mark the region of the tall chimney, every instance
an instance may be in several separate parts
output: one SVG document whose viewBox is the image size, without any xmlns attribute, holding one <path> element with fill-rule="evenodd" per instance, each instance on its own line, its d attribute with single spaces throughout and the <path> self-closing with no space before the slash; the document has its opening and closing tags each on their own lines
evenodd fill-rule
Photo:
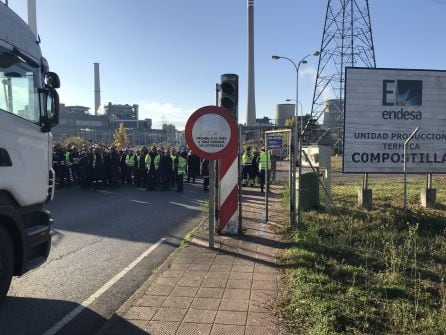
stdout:
<svg viewBox="0 0 446 335">
<path fill-rule="evenodd" d="M 247 0 L 248 12 L 248 86 L 247 109 L 247 125 L 254 125 L 256 122 L 255 92 L 254 73 L 254 0 Z"/>
<path fill-rule="evenodd" d="M 28 0 L 27 5 L 28 3 L 28 25 L 34 34 L 36 38 L 37 41 L 38 37 L 37 31 L 36 4 L 36 0 Z M 7 2 L 6 5 L 8 5 Z"/>
<path fill-rule="evenodd" d="M 100 88 L 99 63 L 94 63 L 94 86 L 95 106 L 95 112 L 94 110 L 96 117 L 98 114 L 101 103 Z"/>
</svg>

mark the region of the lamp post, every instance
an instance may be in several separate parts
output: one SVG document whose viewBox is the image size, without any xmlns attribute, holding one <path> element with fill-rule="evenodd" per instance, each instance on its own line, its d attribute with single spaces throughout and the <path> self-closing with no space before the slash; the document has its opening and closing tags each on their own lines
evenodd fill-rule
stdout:
<svg viewBox="0 0 446 335">
<path fill-rule="evenodd" d="M 293 176 L 292 187 L 291 196 L 293 200 L 293 204 L 296 204 L 296 166 L 297 158 L 299 157 L 298 175 L 299 183 L 299 196 L 297 200 L 297 206 L 296 210 L 298 215 L 297 226 L 300 226 L 301 222 L 301 189 L 300 185 L 301 181 L 301 172 L 302 150 L 302 136 L 303 128 L 301 124 L 301 132 L 299 134 L 298 127 L 298 120 L 299 110 L 298 106 L 299 98 L 298 82 L 300 65 L 307 63 L 306 59 L 311 56 L 319 56 L 321 52 L 317 51 L 307 55 L 301 59 L 299 61 L 297 64 L 291 59 L 287 57 L 273 55 L 272 58 L 274 60 L 284 59 L 289 61 L 294 67 L 296 71 L 296 88 L 295 119 L 295 123 L 294 150 L 293 159 L 294 157 Z M 294 212 L 292 224 L 295 224 L 295 214 Z M 302 119 L 301 120 L 302 125 Z"/>
</svg>

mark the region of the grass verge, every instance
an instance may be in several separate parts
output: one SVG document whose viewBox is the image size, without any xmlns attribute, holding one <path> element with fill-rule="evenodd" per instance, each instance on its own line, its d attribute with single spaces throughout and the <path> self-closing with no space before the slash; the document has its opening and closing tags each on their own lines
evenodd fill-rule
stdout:
<svg viewBox="0 0 446 335">
<path fill-rule="evenodd" d="M 367 212 L 355 208 L 350 199 L 340 203 L 343 220 L 337 215 L 314 211 L 303 213 L 303 227 L 298 231 L 287 230 L 286 234 L 292 242 L 292 247 L 284 251 L 280 257 L 287 268 L 283 272 L 285 290 L 281 303 L 282 314 L 296 333 L 309 334 L 446 334 L 446 216 L 444 211 L 423 209 L 411 206 L 410 219 L 406 223 L 400 209 L 386 206 Z M 333 189 L 334 193 L 344 191 Z"/>
</svg>

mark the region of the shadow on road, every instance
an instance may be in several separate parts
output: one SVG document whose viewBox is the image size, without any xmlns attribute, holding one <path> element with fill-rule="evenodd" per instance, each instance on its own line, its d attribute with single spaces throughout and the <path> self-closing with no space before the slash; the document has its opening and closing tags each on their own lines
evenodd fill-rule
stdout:
<svg viewBox="0 0 446 335">
<path fill-rule="evenodd" d="M 80 305 L 74 302 L 59 300 L 18 297 L 12 297 L 8 296 L 0 308 L 0 334 L 5 335 L 28 335 L 43 334 L 47 331 L 68 313 L 76 308 Z M 61 331 L 56 334 L 79 334 L 79 331 L 86 335 L 95 333 L 104 323 L 106 319 L 92 310 L 85 308 L 75 321 L 67 324 Z M 81 323 L 84 326 L 80 327 Z"/>
</svg>

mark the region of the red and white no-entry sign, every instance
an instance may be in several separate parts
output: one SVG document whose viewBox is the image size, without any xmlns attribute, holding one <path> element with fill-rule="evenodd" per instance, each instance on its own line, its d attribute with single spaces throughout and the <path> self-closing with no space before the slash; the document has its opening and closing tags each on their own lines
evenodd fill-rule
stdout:
<svg viewBox="0 0 446 335">
<path fill-rule="evenodd" d="M 228 153 L 237 148 L 238 130 L 237 123 L 231 114 L 224 107 L 211 106 L 207 106 L 199 109 L 190 116 L 186 124 L 185 131 L 185 136 L 187 144 L 192 151 L 199 157 L 205 159 L 214 160 L 224 158 Z"/>
<path fill-rule="evenodd" d="M 223 233 L 235 234 L 238 233 L 238 125 L 234 118 L 226 108 L 214 106 L 207 106 L 199 109 L 192 114 L 186 123 L 185 132 L 186 141 L 190 149 L 200 158 L 212 160 L 220 160 L 221 164 L 219 176 L 219 213 L 220 217 L 219 222 L 219 231 Z"/>
</svg>

